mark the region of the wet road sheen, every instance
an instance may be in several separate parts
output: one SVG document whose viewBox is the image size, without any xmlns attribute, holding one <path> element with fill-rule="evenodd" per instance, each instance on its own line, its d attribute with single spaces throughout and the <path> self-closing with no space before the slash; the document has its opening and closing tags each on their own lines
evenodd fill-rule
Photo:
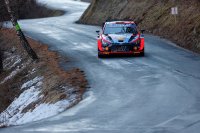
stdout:
<svg viewBox="0 0 200 133">
<path fill-rule="evenodd" d="M 84 70 L 91 87 L 85 95 L 83 100 L 76 106 L 57 116 L 40 121 L 20 126 L 4 129 L 0 129 L 0 133 L 67 133 L 65 132 L 74 133 L 199 133 L 200 125 L 200 56 L 177 47 L 173 43 L 155 36 L 145 35 L 146 43 L 146 53 L 145 57 L 124 57 L 100 59 L 97 58 L 96 36 L 95 32 L 100 27 L 93 26 L 79 25 L 74 23 L 81 15 L 88 5 L 87 3 L 69 0 L 40 0 L 41 2 L 46 3 L 51 7 L 61 9 L 68 11 L 66 15 L 58 17 L 40 19 L 26 20 L 20 21 L 21 26 L 27 35 L 50 46 L 50 49 L 55 50 L 68 57 L 71 61 L 71 65 L 78 67 Z M 62 64 L 64 68 L 69 69 L 69 66 Z"/>
</svg>

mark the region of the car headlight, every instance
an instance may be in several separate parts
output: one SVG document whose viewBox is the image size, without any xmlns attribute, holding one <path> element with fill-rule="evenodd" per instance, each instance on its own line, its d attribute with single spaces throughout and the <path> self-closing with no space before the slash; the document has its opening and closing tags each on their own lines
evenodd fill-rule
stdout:
<svg viewBox="0 0 200 133">
<path fill-rule="evenodd" d="M 140 45 L 140 39 L 138 39 L 135 43 L 136 45 Z"/>
<path fill-rule="evenodd" d="M 109 43 L 106 41 L 102 39 L 102 46 L 105 47 L 109 46 Z"/>
<path fill-rule="evenodd" d="M 135 35 L 137 36 L 131 36 L 131 38 L 129 40 L 130 43 L 135 43 L 136 44 L 140 43 L 139 35 Z"/>
</svg>

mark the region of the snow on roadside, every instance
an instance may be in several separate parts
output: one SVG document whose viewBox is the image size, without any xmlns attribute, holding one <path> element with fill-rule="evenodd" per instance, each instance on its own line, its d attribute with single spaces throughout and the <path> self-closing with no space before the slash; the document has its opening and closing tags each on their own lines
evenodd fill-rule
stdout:
<svg viewBox="0 0 200 133">
<path fill-rule="evenodd" d="M 21 86 L 21 90 L 24 89 L 24 90 L 20 95 L 19 97 L 15 98 L 15 99 L 6 110 L 6 111 L 3 113 L 8 112 L 7 116 L 5 117 L 7 118 L 5 123 L 7 126 L 14 125 L 19 125 L 27 123 L 34 121 L 40 120 L 45 118 L 53 116 L 63 111 L 76 101 L 76 96 L 74 95 L 72 95 L 66 100 L 59 101 L 54 104 L 44 103 L 40 103 L 33 106 L 31 110 L 27 110 L 26 112 L 23 111 L 26 107 L 34 103 L 43 98 L 43 96 L 41 92 L 43 80 L 43 79 L 42 75 L 41 77 L 36 77 L 33 79 L 28 81 Z M 4 114 L 0 114 L 0 115 L 0 116 Z"/>
<path fill-rule="evenodd" d="M 3 67 L 7 70 L 9 70 L 15 67 L 19 64 L 21 63 L 22 59 L 19 55 L 15 55 L 7 52 L 5 52 L 5 56 L 8 56 L 6 57 L 8 58 L 4 59 L 3 64 L 4 66 Z"/>
<path fill-rule="evenodd" d="M 6 54 L 8 57 L 3 61 L 3 65 L 5 66 L 3 66 L 5 70 L 9 70 L 15 67 L 17 68 L 14 70 L 6 77 L 5 78 L 4 80 L 0 82 L 0 84 L 2 84 L 6 82 L 12 78 L 26 67 L 28 63 L 24 64 L 20 64 L 22 60 L 22 58 L 18 55 L 12 55 L 12 54 L 7 52 Z M 19 64 L 21 65 L 18 65 Z"/>
<path fill-rule="evenodd" d="M 42 82 L 39 81 L 42 81 L 43 77 L 37 77 L 27 82 L 22 85 L 21 89 L 28 88 L 29 88 L 35 84 L 37 83 L 38 87 L 39 85 L 40 87 Z"/>
<path fill-rule="evenodd" d="M 24 114 L 22 113 L 23 109 L 27 107 L 30 104 L 36 101 L 40 98 L 40 90 L 42 83 L 42 81 L 43 77 L 37 77 L 37 79 L 41 79 L 40 81 L 38 80 L 34 80 L 35 85 L 33 86 L 30 85 L 34 83 L 29 81 L 22 85 L 24 87 L 28 86 L 30 84 L 29 88 L 27 88 L 23 93 L 22 92 L 18 98 L 15 98 L 15 99 L 6 110 L 6 111 L 10 113 L 8 114 L 11 116 L 7 116 L 8 118 L 6 119 L 8 119 L 6 123 L 8 125 L 15 125 L 16 121 L 17 121 L 22 117 L 23 117 Z"/>
<path fill-rule="evenodd" d="M 1 84 L 5 83 L 7 81 L 13 77 L 20 71 L 22 70 L 18 68 L 16 70 L 11 72 L 10 75 L 9 75 L 1 82 L 0 83 Z"/>
<path fill-rule="evenodd" d="M 62 100 L 64 101 L 60 101 L 54 104 L 48 104 L 44 103 L 37 106 L 32 112 L 28 112 L 24 114 L 23 115 L 20 119 L 16 120 L 17 121 L 13 123 L 13 122 L 9 124 L 16 125 L 18 125 L 23 124 L 34 121 L 41 120 L 45 118 L 47 118 L 55 115 L 59 113 L 64 111 L 69 104 L 70 104 L 68 100 Z"/>
<path fill-rule="evenodd" d="M 9 74 L 4 80 L 0 82 L 0 84 L 2 84 L 6 82 L 12 78 L 26 67 L 28 63 L 26 64 L 22 64 L 21 67 L 16 68 L 16 69 Z"/>
</svg>

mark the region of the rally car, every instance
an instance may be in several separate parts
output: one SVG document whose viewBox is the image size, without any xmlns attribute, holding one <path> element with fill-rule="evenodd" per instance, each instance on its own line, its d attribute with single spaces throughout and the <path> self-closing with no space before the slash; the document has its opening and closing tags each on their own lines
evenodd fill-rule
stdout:
<svg viewBox="0 0 200 133">
<path fill-rule="evenodd" d="M 144 36 L 143 34 L 144 30 L 139 31 L 136 24 L 132 21 L 110 21 L 104 23 L 102 29 L 102 33 L 99 32 L 101 31 L 96 31 L 98 34 L 97 45 L 98 43 L 98 57 L 100 58 L 109 55 L 118 55 L 122 54 L 131 55 L 139 55 L 144 56 Z"/>
</svg>

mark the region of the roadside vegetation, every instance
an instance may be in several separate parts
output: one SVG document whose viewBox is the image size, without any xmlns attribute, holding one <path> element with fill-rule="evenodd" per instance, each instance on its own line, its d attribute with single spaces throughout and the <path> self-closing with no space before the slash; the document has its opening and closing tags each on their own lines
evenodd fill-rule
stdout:
<svg viewBox="0 0 200 133">
<path fill-rule="evenodd" d="M 28 41 L 33 49 L 37 53 L 39 57 L 39 61 L 33 61 L 26 53 L 21 45 L 18 37 L 13 29 L 7 29 L 1 27 L 3 21 L 9 21 L 10 19 L 9 14 L 8 14 L 4 5 L 4 1 L 2 0 L 0 3 L 0 127 L 4 127 L 12 125 L 18 125 L 23 124 L 34 121 L 40 120 L 57 114 L 78 103 L 82 98 L 84 92 L 87 87 L 87 81 L 85 77 L 84 72 L 77 68 L 70 66 L 70 61 L 54 52 L 49 51 L 47 46 L 38 42 L 28 38 Z M 12 7 L 11 7 L 17 19 L 25 19 L 34 18 L 49 17 L 61 15 L 65 12 L 58 10 L 49 9 L 44 5 L 40 5 L 34 0 L 10 0 Z M 62 69 L 59 64 L 61 62 L 68 66 L 69 69 L 67 70 Z"/>
<path fill-rule="evenodd" d="M 54 10 L 47 8 L 45 5 L 39 4 L 35 1 L 37 0 L 25 0 L 27 1 L 21 0 L 10 0 L 11 10 L 12 8 L 13 13 L 17 20 L 18 19 L 24 19 L 41 18 L 46 17 L 59 16 L 64 14 L 65 12 L 61 10 Z M 10 16 L 7 11 L 4 1 L 5 0 L 1 0 L 0 3 L 0 72 L 2 71 L 3 67 L 2 65 L 3 61 L 2 62 L 3 58 L 2 46 L 1 41 L 3 41 L 1 37 L 1 33 L 2 23 L 4 21 L 10 21 Z"/>
<path fill-rule="evenodd" d="M 0 75 L 0 127 L 2 123 L 7 126 L 12 125 L 18 125 L 48 117 L 55 115 L 78 103 L 82 98 L 83 93 L 84 93 L 87 86 L 87 82 L 84 73 L 80 69 L 72 67 L 73 65 L 70 66 L 70 61 L 54 52 L 49 51 L 47 46 L 33 40 L 29 38 L 28 41 L 30 42 L 31 46 L 37 53 L 39 57 L 39 61 L 34 61 L 27 56 L 19 42 L 14 30 L 10 29 L 3 29 L 2 31 L 1 37 L 3 41 L 1 41 L 1 45 L 3 45 L 4 60 L 3 61 L 4 70 Z M 70 68 L 67 70 L 61 69 L 59 65 L 60 61 L 66 65 Z M 2 122 L 1 120 L 4 116 L 5 118 Z"/>
<path fill-rule="evenodd" d="M 131 19 L 138 23 L 139 27 L 146 29 L 147 33 L 150 33 L 164 37 L 173 41 L 180 46 L 191 50 L 200 53 L 200 0 L 193 0 L 189 1 L 185 0 L 181 1 L 169 1 L 145 0 L 141 1 L 137 0 L 111 0 L 107 1 L 103 0 L 92 0 L 91 4 L 82 16 L 79 21 L 79 23 L 87 24 L 102 25 L 103 22 L 110 19 Z M 177 6 L 179 14 L 178 15 L 175 23 L 175 17 L 171 13 L 171 8 Z"/>
</svg>

